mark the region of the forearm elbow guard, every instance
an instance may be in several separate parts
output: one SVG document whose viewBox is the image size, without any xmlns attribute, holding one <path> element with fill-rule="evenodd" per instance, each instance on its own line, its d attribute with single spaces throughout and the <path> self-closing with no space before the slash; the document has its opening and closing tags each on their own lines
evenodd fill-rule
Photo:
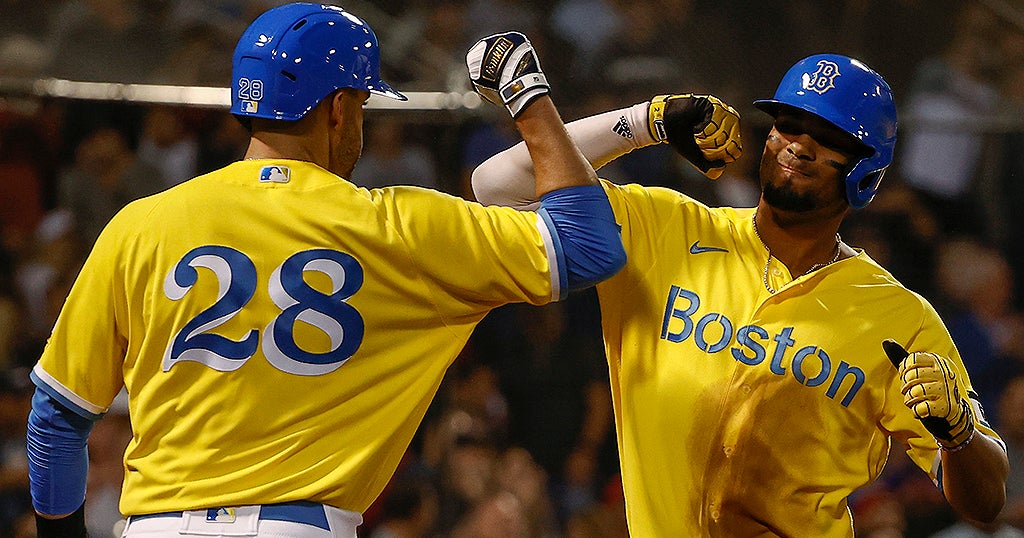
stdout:
<svg viewBox="0 0 1024 538">
<path fill-rule="evenodd" d="M 32 402 L 32 410 L 29 415 L 27 436 L 30 488 L 34 509 L 43 514 L 65 514 L 73 512 L 84 503 L 88 466 L 87 439 L 93 425 L 92 421 L 81 417 L 52 399 L 43 390 L 37 389 Z"/>
<path fill-rule="evenodd" d="M 554 229 L 553 233 L 557 236 L 564 254 L 567 278 L 567 287 L 571 290 L 578 290 L 590 287 L 614 275 L 623 268 L 626 262 L 626 255 L 621 241 L 620 228 L 616 222 L 610 204 L 602 187 L 594 185 L 562 189 L 545 194 L 541 200 L 541 211 L 546 213 Z"/>
</svg>

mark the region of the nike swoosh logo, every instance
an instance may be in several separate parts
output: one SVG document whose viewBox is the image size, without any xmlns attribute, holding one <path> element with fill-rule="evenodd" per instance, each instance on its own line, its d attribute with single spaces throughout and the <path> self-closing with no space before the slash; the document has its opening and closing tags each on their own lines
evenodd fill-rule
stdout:
<svg viewBox="0 0 1024 538">
<path fill-rule="evenodd" d="M 724 248 L 703 246 L 699 245 L 699 241 L 700 240 L 696 241 L 690 246 L 689 251 L 692 254 L 698 254 L 710 252 L 730 252 Z"/>
</svg>

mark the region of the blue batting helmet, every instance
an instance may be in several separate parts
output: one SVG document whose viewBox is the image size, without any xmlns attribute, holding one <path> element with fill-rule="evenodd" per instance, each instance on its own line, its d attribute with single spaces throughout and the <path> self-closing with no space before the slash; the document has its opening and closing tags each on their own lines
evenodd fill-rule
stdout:
<svg viewBox="0 0 1024 538">
<path fill-rule="evenodd" d="M 262 14 L 245 30 L 234 51 L 231 96 L 231 113 L 241 117 L 253 117 L 291 121 L 300 119 L 330 93 L 340 88 L 353 88 L 401 100 L 407 99 L 380 78 L 380 58 L 378 42 L 372 30 L 364 21 L 338 7 L 311 3 L 293 3 L 274 8 Z"/>
<path fill-rule="evenodd" d="M 780 82 L 773 99 L 754 101 L 754 105 L 773 116 L 777 115 L 779 108 L 785 106 L 803 110 L 819 116 L 859 140 L 871 154 L 855 162 L 845 178 L 847 200 L 853 208 L 861 208 L 867 205 L 875 195 L 883 174 L 892 161 L 897 131 L 897 113 L 891 89 L 880 75 L 858 60 L 836 54 L 820 54 L 807 57 L 791 67 Z"/>
</svg>

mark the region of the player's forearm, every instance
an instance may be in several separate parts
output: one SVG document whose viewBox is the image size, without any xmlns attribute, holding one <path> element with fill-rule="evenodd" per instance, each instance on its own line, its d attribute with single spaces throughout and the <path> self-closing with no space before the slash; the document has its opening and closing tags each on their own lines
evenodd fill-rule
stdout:
<svg viewBox="0 0 1024 538">
<path fill-rule="evenodd" d="M 76 414 L 38 388 L 33 396 L 32 407 L 28 420 L 27 441 L 30 488 L 34 508 L 40 515 L 58 518 L 74 513 L 81 507 L 85 497 L 88 462 L 87 441 L 93 422 Z"/>
<path fill-rule="evenodd" d="M 635 149 L 656 143 L 646 127 L 648 102 L 644 102 L 633 106 L 591 116 L 569 123 L 565 127 L 571 138 L 585 158 L 595 170 Z M 534 183 L 534 169 L 526 143 L 520 143 L 490 158 L 474 170 L 472 181 L 474 193 L 478 201 L 485 204 L 510 206 L 519 209 L 535 209 L 537 200 Z"/>
<path fill-rule="evenodd" d="M 516 125 L 522 135 L 532 160 L 535 173 L 535 194 L 537 198 L 552 191 L 564 188 L 597 184 L 596 173 L 570 138 L 554 105 L 549 96 L 545 95 L 538 98 L 524 110 L 516 119 Z"/>
<path fill-rule="evenodd" d="M 986 522 L 994 520 L 1005 504 L 1005 483 L 1009 468 L 1006 454 L 998 443 L 977 431 L 971 442 L 958 452 L 942 452 L 943 490 L 948 501 L 962 515 L 973 520 Z"/>
</svg>

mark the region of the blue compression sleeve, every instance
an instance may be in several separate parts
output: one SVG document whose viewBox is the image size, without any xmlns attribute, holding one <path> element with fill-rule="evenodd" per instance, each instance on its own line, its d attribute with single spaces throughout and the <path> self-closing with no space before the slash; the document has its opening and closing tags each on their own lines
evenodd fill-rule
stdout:
<svg viewBox="0 0 1024 538">
<path fill-rule="evenodd" d="M 88 465 L 87 439 L 95 422 L 79 415 L 58 402 L 37 387 L 32 400 L 32 409 L 29 415 L 27 436 L 29 465 L 30 488 L 34 508 L 42 514 L 57 515 L 75 512 L 84 503 Z"/>
<path fill-rule="evenodd" d="M 588 288 L 616 274 L 626 264 L 626 255 L 621 241 L 620 228 L 617 224 L 606 194 L 600 185 L 565 188 L 550 192 L 541 197 L 541 207 L 539 211 L 553 229 L 552 233 L 560 244 L 566 262 L 567 288 L 573 290 Z"/>
</svg>

